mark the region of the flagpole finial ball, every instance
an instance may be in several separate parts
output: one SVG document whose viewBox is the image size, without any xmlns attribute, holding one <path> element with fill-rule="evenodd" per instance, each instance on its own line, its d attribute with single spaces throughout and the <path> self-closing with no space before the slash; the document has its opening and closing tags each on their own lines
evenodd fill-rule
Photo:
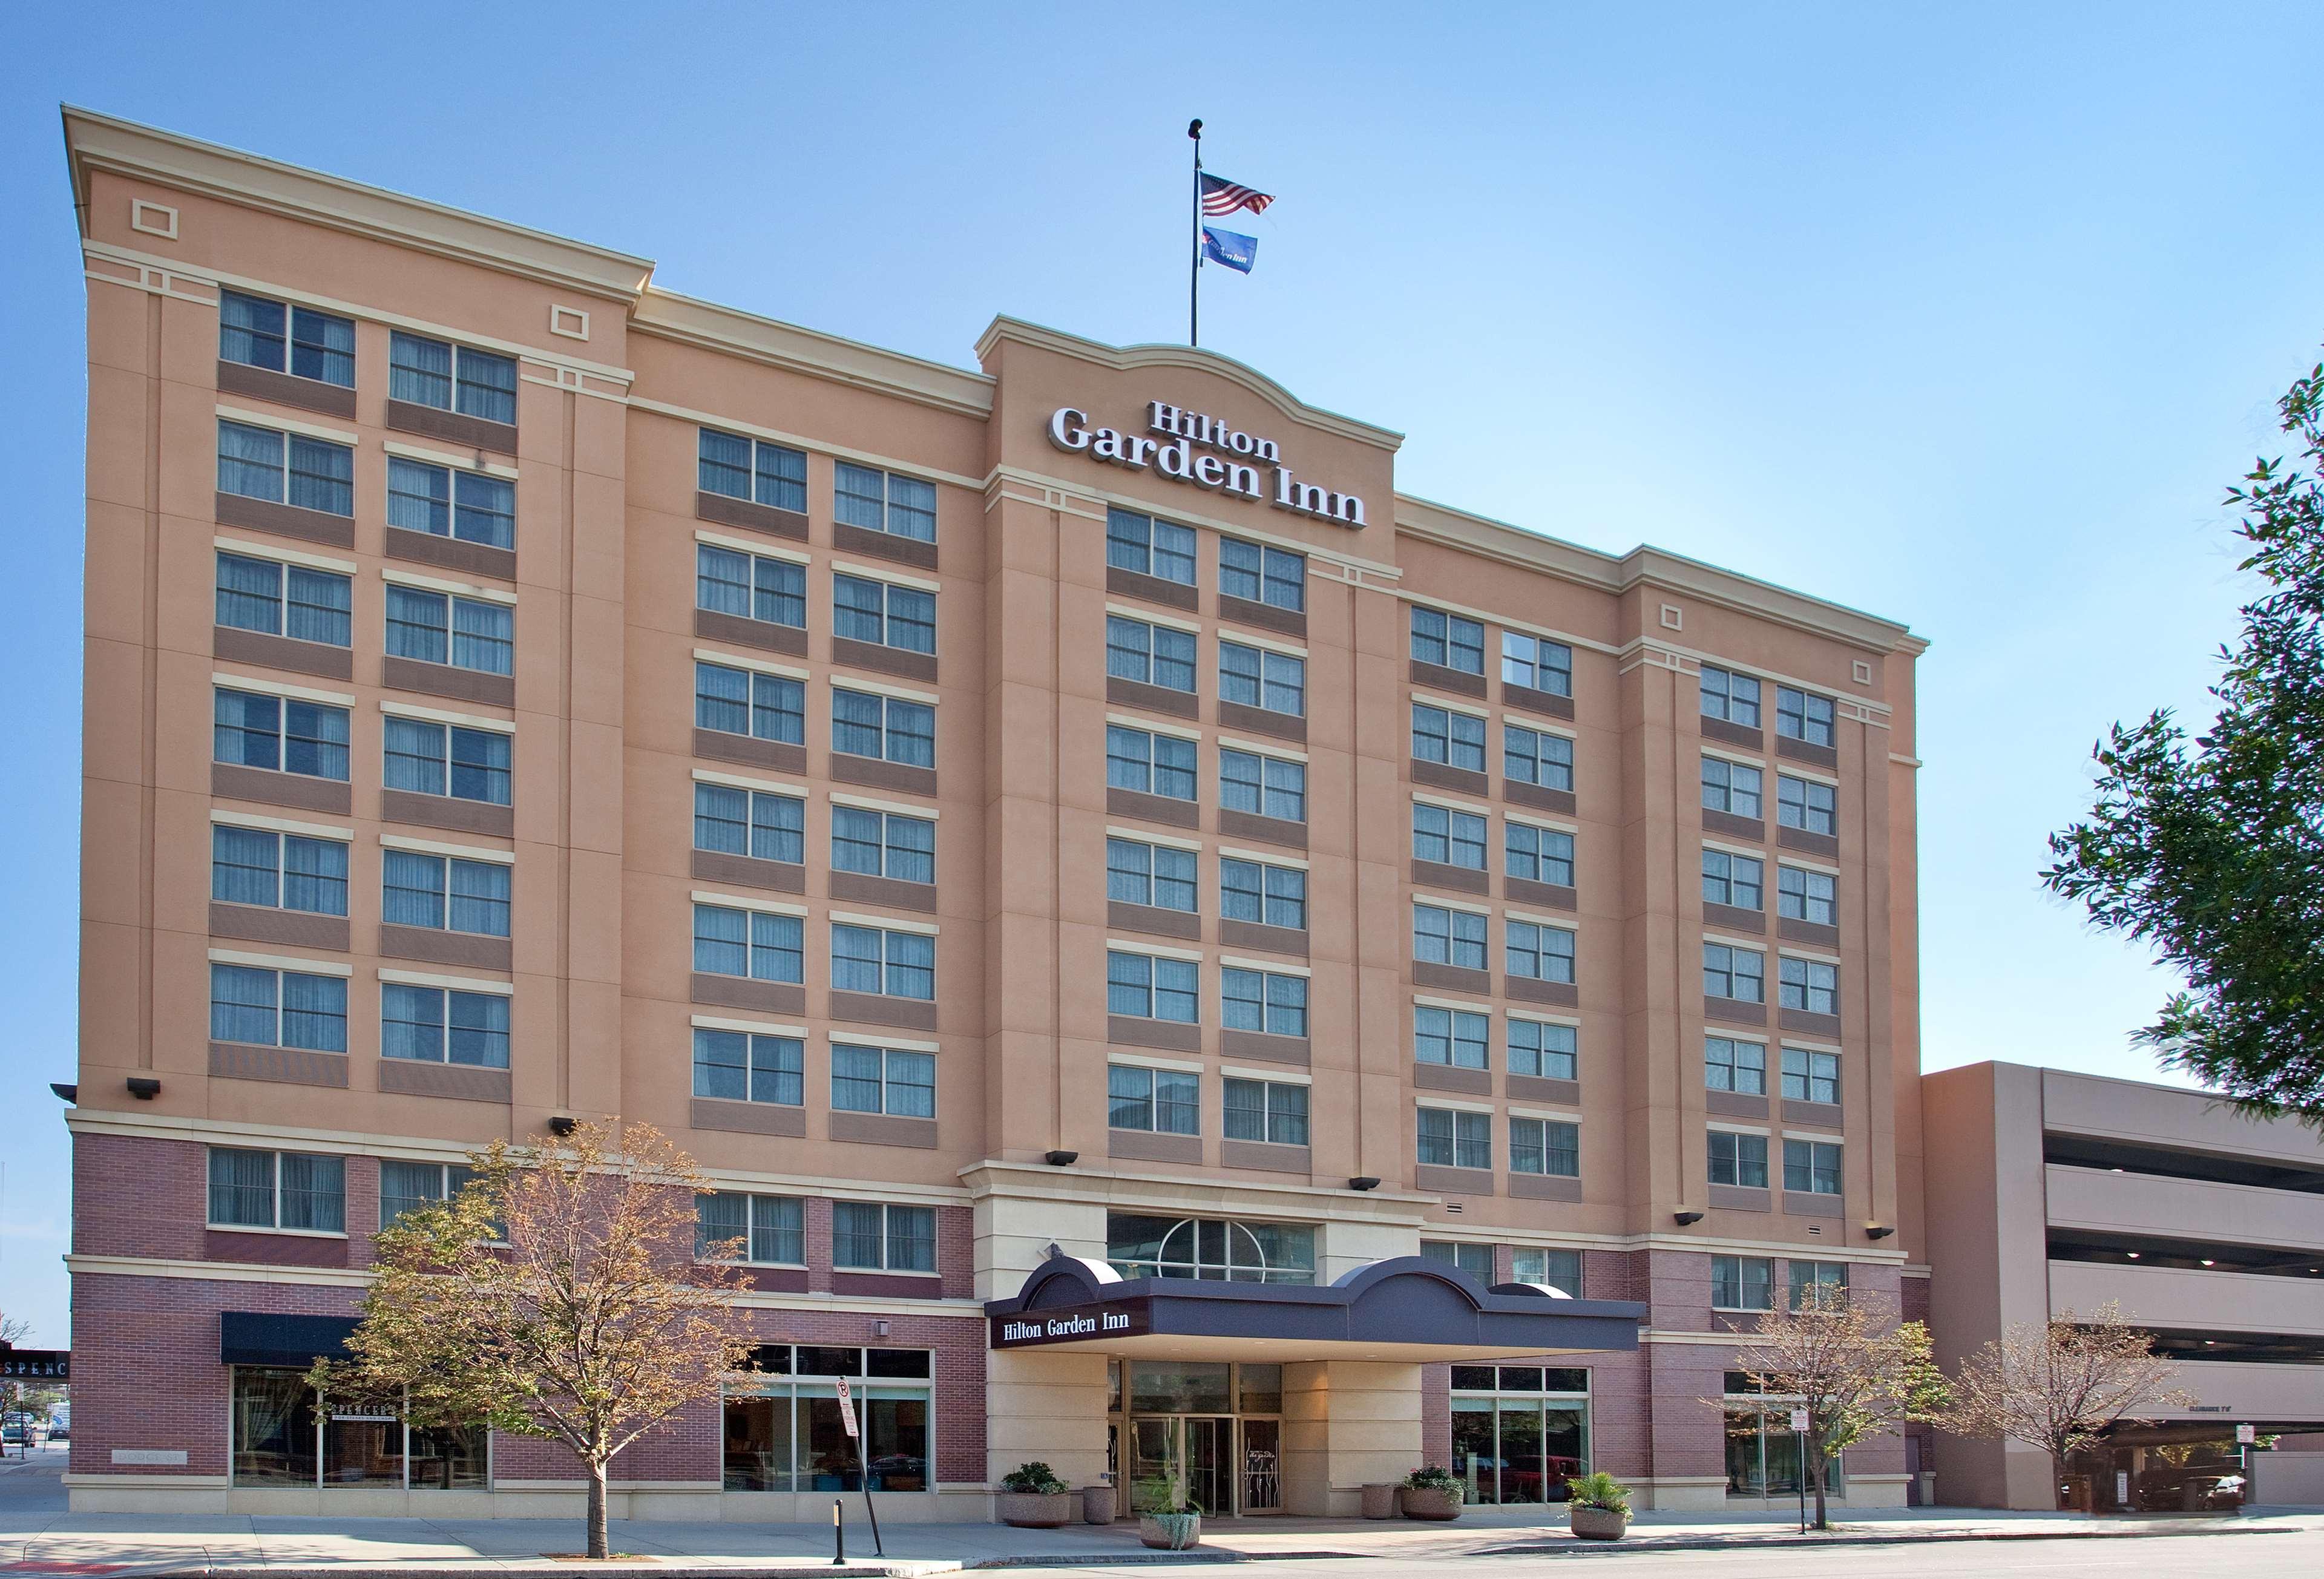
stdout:
<svg viewBox="0 0 2324 1579">
<path fill-rule="evenodd" d="M 1187 134 L 1190 138 L 1199 141 L 1202 132 L 1204 124 L 1202 120 L 1198 118 L 1190 121 Z"/>
</svg>

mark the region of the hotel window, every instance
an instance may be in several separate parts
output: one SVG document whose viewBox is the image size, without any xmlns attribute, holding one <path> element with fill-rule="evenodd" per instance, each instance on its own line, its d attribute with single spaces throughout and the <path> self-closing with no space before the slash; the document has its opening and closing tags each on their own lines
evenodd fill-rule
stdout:
<svg viewBox="0 0 2324 1579">
<path fill-rule="evenodd" d="M 1108 1260 L 1125 1279 L 1157 1277 L 1309 1285 L 1314 1283 L 1314 1230 L 1312 1225 L 1111 1212 L 1107 1215 Z"/>
<path fill-rule="evenodd" d="M 927 933 L 837 923 L 832 927 L 831 986 L 835 991 L 872 993 L 925 1002 L 933 1002 L 936 937 Z"/>
<path fill-rule="evenodd" d="M 1422 1165 L 1486 1169 L 1492 1168 L 1491 1113 L 1482 1112 L 1423 1107 L 1418 1109 L 1418 1160 Z"/>
<path fill-rule="evenodd" d="M 707 1260 L 721 1248 L 733 1246 L 734 1259 L 755 1265 L 801 1266 L 806 1264 L 803 1202 L 798 1198 L 723 1191 L 700 1193 L 696 1197 L 696 1256 Z"/>
<path fill-rule="evenodd" d="M 1415 802 L 1413 808 L 1412 856 L 1417 860 L 1482 872 L 1487 862 L 1488 819 L 1483 817 L 1425 802 Z"/>
<path fill-rule="evenodd" d="M 1568 888 L 1574 885 L 1574 842 L 1572 834 L 1512 820 L 1504 822 L 1506 874 L 1509 877 Z"/>
<path fill-rule="evenodd" d="M 1141 1066 L 1113 1064 L 1108 1069 L 1109 1123 L 1110 1129 L 1185 1135 L 1199 1134 L 1199 1076 L 1192 1072 L 1154 1069 Z"/>
<path fill-rule="evenodd" d="M 1780 958 L 1780 1008 L 1831 1016 L 1840 1012 L 1837 999 L 1838 966 L 1827 962 L 1787 956 Z"/>
<path fill-rule="evenodd" d="M 1223 856 L 1219 863 L 1221 880 L 1221 914 L 1222 919 L 1304 931 L 1307 924 L 1307 873 L 1304 869 Z"/>
<path fill-rule="evenodd" d="M 1466 1484 L 1466 1500 L 1472 1504 L 1555 1504 L 1568 1499 L 1568 1482 L 1592 1468 L 1587 1369 L 1487 1364 L 1451 1366 L 1449 1456 L 1452 1473 Z"/>
<path fill-rule="evenodd" d="M 1778 773 L 1778 799 L 1780 825 L 1826 836 L 1837 836 L 1836 788 L 1830 784 Z"/>
<path fill-rule="evenodd" d="M 503 994 L 471 993 L 393 983 L 382 983 L 382 1057 L 503 1069 L 509 1068 L 510 999 Z"/>
<path fill-rule="evenodd" d="M 743 500 L 798 513 L 807 512 L 807 457 L 802 451 L 706 428 L 698 429 L 698 489 L 703 492 Z"/>
<path fill-rule="evenodd" d="M 1763 1096 L 1766 1094 L 1766 1050 L 1763 1044 L 1715 1036 L 1705 1039 L 1705 1089 Z"/>
<path fill-rule="evenodd" d="M 216 1226 L 279 1229 L 337 1234 L 345 1233 L 345 1169 L 343 1158 L 224 1147 L 209 1148 L 208 1223 Z"/>
<path fill-rule="evenodd" d="M 1572 763 L 1572 742 L 1565 736 L 1505 723 L 1504 727 L 1504 776 L 1510 780 L 1536 785 L 1541 788 L 1572 793 L 1573 786 Z"/>
<path fill-rule="evenodd" d="M 1291 822 L 1306 822 L 1306 768 L 1304 762 L 1223 747 L 1219 751 L 1221 808 Z"/>
<path fill-rule="evenodd" d="M 1310 1144 L 1309 1087 L 1301 1084 L 1230 1077 L 1224 1081 L 1224 1134 L 1226 1139 L 1303 1147 Z"/>
<path fill-rule="evenodd" d="M 1483 674 L 1483 626 L 1477 621 L 1416 605 L 1411 609 L 1410 655 L 1413 660 L 1471 674 Z"/>
<path fill-rule="evenodd" d="M 1113 950 L 1108 952 L 1108 1009 L 1110 1015 L 1190 1024 L 1199 1021 L 1199 966 L 1194 961 Z"/>
<path fill-rule="evenodd" d="M 1758 859 L 1734 854 L 1719 849 L 1705 848 L 1702 852 L 1702 895 L 1705 903 L 1756 911 L 1764 910 L 1763 862 Z"/>
<path fill-rule="evenodd" d="M 789 560 L 697 544 L 696 607 L 700 610 L 793 628 L 806 627 L 806 566 Z"/>
<path fill-rule="evenodd" d="M 512 358 L 395 331 L 391 337 L 390 398 L 512 425 L 516 422 L 517 363 Z"/>
<path fill-rule="evenodd" d="M 752 1350 L 748 1374 L 730 1377 L 725 1383 L 722 1421 L 724 1490 L 752 1491 L 858 1491 L 867 1485 L 862 1466 L 869 1464 L 869 1490 L 883 1492 L 925 1492 L 934 1491 L 931 1365 L 929 1351 L 770 1345 Z M 858 1378 L 853 1391 L 858 1436 L 849 1436 L 831 1378 L 837 1374 Z"/>
<path fill-rule="evenodd" d="M 216 623 L 221 626 L 344 648 L 351 647 L 351 581 L 348 576 L 218 550 L 217 557 Z"/>
<path fill-rule="evenodd" d="M 512 674 L 513 609 L 504 605 L 390 584 L 386 588 L 385 649 L 387 655 L 503 677 Z"/>
<path fill-rule="evenodd" d="M 269 695 L 218 688 L 214 694 L 214 760 L 218 762 L 345 782 L 348 777 L 349 711 L 346 708 Z"/>
<path fill-rule="evenodd" d="M 797 1107 L 803 1104 L 803 1042 L 797 1037 L 696 1027 L 693 1031 L 694 1096 L 700 1098 Z"/>
<path fill-rule="evenodd" d="M 1563 643 L 1505 629 L 1502 639 L 1502 679 L 1504 683 L 1560 696 L 1572 696 L 1572 648 Z"/>
<path fill-rule="evenodd" d="M 1844 1262 L 1794 1260 L 1787 1261 L 1787 1291 L 1790 1307 L 1794 1309 L 1804 1308 L 1820 1302 L 1845 1300 L 1849 1286 L 1848 1267 Z"/>
<path fill-rule="evenodd" d="M 832 869 L 924 885 L 935 882 L 933 854 L 935 822 L 928 819 L 835 804 L 832 808 Z"/>
<path fill-rule="evenodd" d="M 1417 1004 L 1414 1011 L 1415 1058 L 1419 1063 L 1482 1070 L 1489 1066 L 1490 1018 L 1487 1013 Z"/>
<path fill-rule="evenodd" d="M 1233 967 L 1222 968 L 1221 981 L 1222 1022 L 1224 1029 L 1303 1039 L 1308 1035 L 1309 980 L 1304 975 Z"/>
<path fill-rule="evenodd" d="M 1757 729 L 1760 724 L 1760 681 L 1755 678 L 1704 663 L 1701 668 L 1699 691 L 1702 716 L 1722 720 L 1745 727 Z"/>
<path fill-rule="evenodd" d="M 1416 962 L 1441 964 L 1478 971 L 1486 969 L 1487 918 L 1484 913 L 1418 903 L 1414 906 L 1414 956 Z"/>
<path fill-rule="evenodd" d="M 347 913 L 348 846 L 346 843 L 221 824 L 213 824 L 211 899 L 217 901 L 320 915 L 345 917 Z"/>
<path fill-rule="evenodd" d="M 1486 721 L 1480 716 L 1416 702 L 1412 706 L 1412 755 L 1417 760 L 1436 762 L 1479 773 L 1484 772 Z"/>
<path fill-rule="evenodd" d="M 697 903 L 694 907 L 693 970 L 697 973 L 787 983 L 803 983 L 803 920 L 796 915 Z"/>
<path fill-rule="evenodd" d="M 799 679 L 697 660 L 696 725 L 704 730 L 803 745 L 805 686 Z"/>
<path fill-rule="evenodd" d="M 1223 536 L 1219 540 L 1219 589 L 1222 595 L 1296 612 L 1304 611 L 1305 556 Z"/>
<path fill-rule="evenodd" d="M 861 577 L 834 573 L 834 631 L 836 637 L 932 656 L 936 651 L 936 597 L 932 592 Z"/>
<path fill-rule="evenodd" d="M 1804 1486 L 1797 1435 L 1789 1429 L 1788 1414 L 1796 1399 L 1766 1393 L 1743 1371 L 1725 1373 L 1724 1436 L 1728 1495 L 1753 1498 L 1789 1498 Z M 1843 1454 L 1835 1454 L 1827 1464 L 1823 1473 L 1827 1492 L 1835 1497 L 1844 1494 Z"/>
<path fill-rule="evenodd" d="M 833 1264 L 838 1269 L 930 1273 L 936 1271 L 936 1214 L 934 1208 L 843 1201 L 833 1205 Z"/>
<path fill-rule="evenodd" d="M 512 739 L 507 734 L 390 716 L 384 719 L 384 782 L 386 789 L 502 806 L 511 805 Z"/>
<path fill-rule="evenodd" d="M 1222 700 L 1293 716 L 1305 716 L 1305 659 L 1223 640 L 1219 642 L 1219 694 Z"/>
<path fill-rule="evenodd" d="M 1110 568 L 1119 568 L 1192 587 L 1196 583 L 1195 535 L 1192 530 L 1128 511 L 1108 507 L 1107 562 Z"/>
<path fill-rule="evenodd" d="M 1756 1003 L 1764 1002 L 1764 955 L 1758 951 L 1706 941 L 1703 946 L 1704 993 L 1711 997 Z"/>
<path fill-rule="evenodd" d="M 394 527 L 503 549 L 514 549 L 514 484 L 508 479 L 391 457 L 388 468 L 388 525 Z"/>
<path fill-rule="evenodd" d="M 218 423 L 218 492 L 347 517 L 353 516 L 353 452 L 349 446 L 222 420 Z"/>
<path fill-rule="evenodd" d="M 1509 1167 L 1511 1172 L 1578 1178 L 1579 1175 L 1579 1126 L 1572 1122 L 1515 1115 L 1509 1118 Z"/>
<path fill-rule="evenodd" d="M 427 1205 L 456 1199 L 479 1176 L 475 1169 L 466 1165 L 383 1159 L 380 1164 L 379 1225 L 383 1230 L 393 1226 L 404 1214 Z"/>
<path fill-rule="evenodd" d="M 1834 746 L 1834 702 L 1831 698 L 1781 686 L 1777 687 L 1776 729 L 1779 734 L 1826 748 Z"/>
<path fill-rule="evenodd" d="M 904 765 L 934 768 L 935 709 L 932 706 L 873 693 L 855 691 L 835 686 L 832 691 L 833 715 L 832 750 L 836 753 L 884 760 Z"/>
<path fill-rule="evenodd" d="M 1108 788 L 1189 801 L 1196 799 L 1196 744 L 1193 740 L 1119 725 L 1107 726 Z"/>
<path fill-rule="evenodd" d="M 1831 873 L 1778 863 L 1779 913 L 1782 918 L 1826 926 L 1836 926 L 1836 878 Z"/>
<path fill-rule="evenodd" d="M 1837 1104 L 1840 1101 L 1840 1057 L 1837 1054 L 1786 1047 L 1782 1049 L 1782 1094 L 1787 1101 Z"/>
<path fill-rule="evenodd" d="M 1715 1130 L 1708 1131 L 1709 1184 L 1764 1189 L 1768 1184 L 1766 1136 Z"/>
<path fill-rule="evenodd" d="M 1195 690 L 1196 637 L 1191 633 L 1116 615 L 1107 616 L 1107 676 L 1191 694 Z"/>
<path fill-rule="evenodd" d="M 347 388 L 355 385 L 355 334 L 353 321 L 309 308 L 221 290 L 219 359 Z"/>
<path fill-rule="evenodd" d="M 212 962 L 210 967 L 211 994 L 210 1040 L 341 1054 L 346 1051 L 347 980 L 344 977 Z"/>
<path fill-rule="evenodd" d="M 1547 1286 L 1574 1297 L 1582 1297 L 1582 1260 L 1579 1251 L 1519 1247 L 1512 1251 L 1512 1275 L 1515 1281 Z"/>
<path fill-rule="evenodd" d="M 1197 856 L 1194 851 L 1110 836 L 1108 842 L 1108 900 L 1112 901 L 1193 914 L 1197 910 Z"/>
<path fill-rule="evenodd" d="M 923 1119 L 936 1118 L 936 1059 L 933 1054 L 924 1051 L 835 1041 L 832 1046 L 831 1107 L 835 1111 Z"/>
<path fill-rule="evenodd" d="M 1566 928 L 1511 919 L 1505 921 L 1505 952 L 1508 975 L 1568 984 L 1574 983 L 1576 933 Z"/>
<path fill-rule="evenodd" d="M 510 937 L 512 872 L 508 864 L 390 848 L 383 851 L 382 921 L 387 924 L 498 937 Z"/>
<path fill-rule="evenodd" d="M 1841 1146 L 1837 1143 L 1786 1139 L 1783 1145 L 1784 1188 L 1788 1191 L 1836 1196 L 1841 1192 Z"/>
<path fill-rule="evenodd" d="M 1766 1311 L 1773 1308 L 1773 1261 L 1766 1258 L 1733 1256 L 1712 1256 L 1712 1307 L 1720 1310 Z"/>
<path fill-rule="evenodd" d="M 1578 1031 L 1572 1025 L 1534 1020 L 1512 1015 L 1507 1022 L 1507 1068 L 1510 1075 L 1571 1081 L 1578 1078 Z"/>
<path fill-rule="evenodd" d="M 1702 807 L 1706 809 L 1757 820 L 1762 816 L 1762 775 L 1759 769 L 1706 755 L 1702 760 Z"/>
<path fill-rule="evenodd" d="M 1489 1243 L 1424 1240 L 1420 1247 L 1423 1259 L 1454 1268 L 1488 1287 L 1495 1281 L 1494 1271 L 1495 1247 Z"/>
<path fill-rule="evenodd" d="M 694 845 L 695 849 L 794 864 L 803 863 L 804 800 L 798 797 L 697 781 L 695 788 Z"/>
<path fill-rule="evenodd" d="M 925 481 L 841 462 L 835 464 L 835 518 L 840 523 L 922 542 L 936 542 L 936 488 Z"/>
</svg>

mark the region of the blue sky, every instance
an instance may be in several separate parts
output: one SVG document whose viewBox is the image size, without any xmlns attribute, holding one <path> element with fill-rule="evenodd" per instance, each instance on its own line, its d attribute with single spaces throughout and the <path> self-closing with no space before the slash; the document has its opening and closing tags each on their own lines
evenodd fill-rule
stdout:
<svg viewBox="0 0 2324 1579">
<path fill-rule="evenodd" d="M 1209 272 L 1204 337 L 1318 403 L 1406 431 L 1398 479 L 1406 489 L 1609 550 L 1646 541 L 1904 620 L 1935 643 L 1921 667 L 1924 1045 L 1930 1067 L 1994 1057 L 2146 1076 L 2152 1061 L 2126 1044 L 2170 978 L 2037 891 L 2044 837 L 2085 802 L 2088 746 L 2110 721 L 2162 703 L 2194 711 L 2243 595 L 2219 493 L 2259 452 L 2278 453 L 2272 402 L 2324 341 L 2324 223 L 2305 137 L 2324 12 L 2302 6 L 1468 6 L 1326 5 L 641 7 L 406 5 L 388 13 L 223 5 L 19 8 L 0 73 L 0 346 L 19 614 L 0 628 L 18 699 L 0 784 L 8 845 L 0 955 L 14 1030 L 1 1057 L 0 1306 L 65 1341 L 66 1144 L 50 1082 L 73 1066 L 84 303 L 55 106 L 65 100 L 654 257 L 664 286 L 962 365 L 979 330 L 1002 310 L 1117 343 L 1184 334 L 1186 119 L 1205 117 L 1211 169 L 1277 195 L 1250 278 Z"/>
</svg>

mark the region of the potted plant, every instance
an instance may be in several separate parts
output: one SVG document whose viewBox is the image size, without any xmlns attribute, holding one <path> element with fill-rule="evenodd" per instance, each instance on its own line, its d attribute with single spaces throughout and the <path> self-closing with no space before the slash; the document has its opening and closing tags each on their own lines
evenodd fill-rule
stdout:
<svg viewBox="0 0 2324 1579">
<path fill-rule="evenodd" d="M 1067 1525 L 1075 1517 L 1074 1500 L 1068 1486 L 1042 1461 L 1029 1461 L 1004 1475 L 996 1502 L 1000 1519 L 1008 1525 L 1019 1528 L 1054 1528 Z"/>
<path fill-rule="evenodd" d="M 1575 1537 L 1609 1541 L 1622 1537 L 1630 1516 L 1629 1490 L 1609 1473 L 1598 1472 L 1567 1481 L 1570 1528 Z"/>
<path fill-rule="evenodd" d="M 1447 1469 L 1428 1464 L 1409 1473 L 1401 1484 L 1399 1497 L 1401 1510 L 1405 1518 L 1420 1520 L 1448 1521 L 1459 1518 L 1465 1501 L 1465 1484 Z"/>
<path fill-rule="evenodd" d="M 1144 1479 L 1136 1488 L 1141 1544 L 1149 1548 L 1179 1551 L 1191 1548 L 1200 1542 L 1201 1510 L 1185 1500 L 1183 1480 L 1173 1473 Z"/>
</svg>

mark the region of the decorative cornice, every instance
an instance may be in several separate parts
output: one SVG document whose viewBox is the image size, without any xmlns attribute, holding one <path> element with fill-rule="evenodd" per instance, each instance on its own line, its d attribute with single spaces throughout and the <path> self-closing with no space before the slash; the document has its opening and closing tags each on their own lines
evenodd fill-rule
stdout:
<svg viewBox="0 0 2324 1579">
<path fill-rule="evenodd" d="M 630 321 L 632 330 L 982 420 L 991 414 L 995 381 L 986 375 L 884 349 L 659 289 L 649 289 L 637 300 Z"/>
</svg>

